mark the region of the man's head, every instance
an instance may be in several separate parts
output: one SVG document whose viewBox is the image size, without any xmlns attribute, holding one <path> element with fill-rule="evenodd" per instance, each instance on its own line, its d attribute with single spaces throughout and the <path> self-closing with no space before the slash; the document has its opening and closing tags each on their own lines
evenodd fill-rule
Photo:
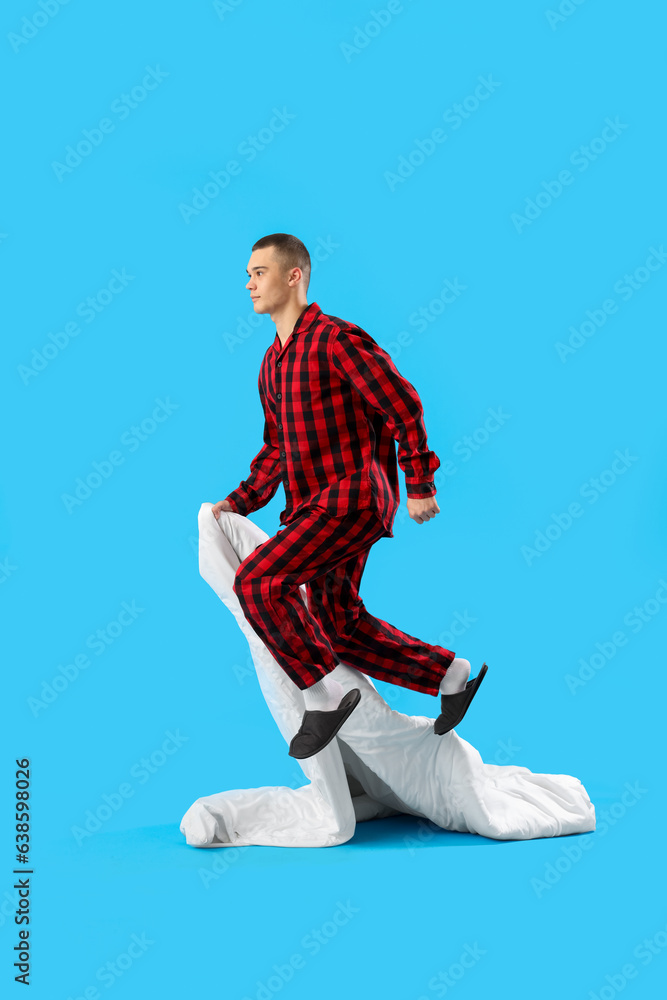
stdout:
<svg viewBox="0 0 667 1000">
<path fill-rule="evenodd" d="M 311 265 L 310 256 L 305 246 L 297 237 L 282 233 L 275 233 L 262 238 L 255 243 L 247 266 L 249 277 L 246 286 L 251 295 L 255 312 L 263 314 L 280 310 L 293 301 L 305 305 L 307 301 L 306 296 L 310 278 Z"/>
</svg>

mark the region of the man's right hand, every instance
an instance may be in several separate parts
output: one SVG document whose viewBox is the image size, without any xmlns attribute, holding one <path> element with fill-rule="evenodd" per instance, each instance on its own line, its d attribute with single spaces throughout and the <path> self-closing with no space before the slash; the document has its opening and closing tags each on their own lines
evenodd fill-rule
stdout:
<svg viewBox="0 0 667 1000">
<path fill-rule="evenodd" d="M 228 500 L 219 501 L 219 502 L 212 506 L 212 512 L 217 520 L 221 511 L 232 511 L 232 507 Z"/>
</svg>

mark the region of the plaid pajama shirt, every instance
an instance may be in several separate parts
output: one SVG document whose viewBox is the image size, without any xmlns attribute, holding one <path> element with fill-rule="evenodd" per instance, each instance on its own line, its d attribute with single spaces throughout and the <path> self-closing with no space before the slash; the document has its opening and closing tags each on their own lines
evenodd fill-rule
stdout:
<svg viewBox="0 0 667 1000">
<path fill-rule="evenodd" d="M 304 308 L 284 346 L 277 333 L 262 362 L 257 383 L 265 419 L 264 444 L 251 463 L 249 477 L 226 497 L 233 511 L 245 515 L 268 504 L 282 481 L 288 503 L 280 516 L 281 530 L 247 557 L 238 569 L 233 587 L 248 621 L 295 683 L 302 689 L 319 680 L 342 660 L 376 678 L 435 695 L 454 652 L 424 643 L 369 615 L 357 591 L 370 546 L 381 537 L 393 537 L 392 525 L 399 503 L 396 443 L 409 498 L 435 496 L 434 474 L 441 462 L 428 447 L 421 403 L 414 387 L 398 372 L 390 356 L 360 327 L 326 314 L 314 302 Z M 297 588 L 305 583 L 309 606 L 307 610 Z"/>
</svg>

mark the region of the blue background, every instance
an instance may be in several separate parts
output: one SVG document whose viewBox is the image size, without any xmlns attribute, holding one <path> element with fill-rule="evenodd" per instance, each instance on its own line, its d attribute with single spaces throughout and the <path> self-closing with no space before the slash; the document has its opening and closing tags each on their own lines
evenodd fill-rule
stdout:
<svg viewBox="0 0 667 1000">
<path fill-rule="evenodd" d="M 227 998 L 378 996 L 399 1000 L 448 995 L 464 997 L 656 997 L 667 973 L 664 841 L 664 659 L 667 586 L 664 375 L 664 88 L 661 64 L 664 14 L 656 3 L 567 3 L 467 4 L 417 0 L 378 6 L 347 0 L 325 5 L 244 0 L 229 4 L 44 3 L 5 4 L 3 83 L 11 89 L 0 248 L 9 307 L 1 389 L 4 414 L 1 593 L 8 646 L 3 754 L 2 978 L 13 984 L 13 758 L 32 759 L 33 997 L 61 1000 L 113 990 L 113 997 L 218 995 Z M 337 849 L 202 851 L 187 847 L 177 826 L 196 797 L 230 788 L 304 783 L 262 699 L 242 634 L 197 571 L 197 512 L 238 486 L 261 444 L 262 417 L 256 384 L 259 363 L 276 330 L 267 315 L 253 330 L 244 273 L 254 241 L 277 230 L 295 233 L 309 246 L 315 264 L 307 300 L 362 326 L 385 348 L 422 396 L 430 445 L 452 472 L 438 474 L 439 517 L 418 527 L 401 507 L 392 538 L 373 547 L 361 591 L 371 613 L 490 669 L 483 690 L 458 730 L 487 760 L 580 777 L 598 810 L 597 834 L 505 843 L 440 831 L 406 816 L 359 826 L 353 840 Z M 134 793 L 80 846 L 72 831 L 125 781 Z M 409 713 L 436 715 L 430 696 L 379 684 L 392 706 Z M 101 983 L 96 970 L 125 952 L 134 934 L 150 944 L 120 977 Z M 72 506 L 63 499 L 115 450 L 121 456 L 87 498 Z M 562 360 L 558 348 L 611 298 L 616 309 Z M 35 707 L 61 669 L 86 652 L 90 663 L 48 703 Z M 231 159 L 240 165 L 195 213 L 183 209 Z M 87 638 L 119 618 L 124 601 L 136 610 L 100 653 Z M 168 732 L 181 733 L 179 749 L 148 774 L 139 762 L 159 750 Z M 306 935 L 329 924 L 344 903 L 350 918 L 316 952 Z M 273 535 L 284 503 L 283 490 L 252 519 Z M 460 980 L 440 981 L 468 947 L 479 956 Z M 136 437 L 132 428 L 151 418 L 157 400 L 170 401 L 168 417 Z M 141 84 L 150 66 L 157 77 L 132 108 L 121 97 Z M 98 142 L 61 168 L 87 129 Z M 465 289 L 443 309 L 439 297 L 446 279 Z M 469 623 L 453 645 L 445 639 L 457 613 Z M 554 521 L 578 501 L 581 515 L 559 530 Z M 484 434 L 489 411 L 502 409 L 503 426 Z M 493 91 L 474 102 L 479 77 L 494 80 Z M 101 291 L 94 320 L 78 305 Z M 114 269 L 128 276 L 115 294 L 106 294 Z M 288 980 L 284 968 L 295 953 L 303 964 Z M 419 329 L 409 317 L 424 307 L 431 317 Z M 627 782 L 636 790 L 632 805 L 622 805 Z M 251 160 L 247 137 L 263 137 Z M 540 531 L 548 543 L 530 557 Z M 427 146 L 436 127 L 447 137 Z"/>
</svg>

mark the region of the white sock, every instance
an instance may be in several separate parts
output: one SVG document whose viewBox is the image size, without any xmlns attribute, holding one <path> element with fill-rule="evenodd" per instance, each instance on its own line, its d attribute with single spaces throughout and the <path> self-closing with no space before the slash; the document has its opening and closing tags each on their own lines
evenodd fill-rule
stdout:
<svg viewBox="0 0 667 1000">
<path fill-rule="evenodd" d="M 337 708 L 345 692 L 340 683 L 328 675 L 303 690 L 305 709 L 312 710 L 330 711 Z"/>
<path fill-rule="evenodd" d="M 451 662 L 441 682 L 439 689 L 439 694 L 448 695 L 458 693 L 464 690 L 470 675 L 471 669 L 470 662 L 466 659 L 456 657 Z"/>
</svg>

